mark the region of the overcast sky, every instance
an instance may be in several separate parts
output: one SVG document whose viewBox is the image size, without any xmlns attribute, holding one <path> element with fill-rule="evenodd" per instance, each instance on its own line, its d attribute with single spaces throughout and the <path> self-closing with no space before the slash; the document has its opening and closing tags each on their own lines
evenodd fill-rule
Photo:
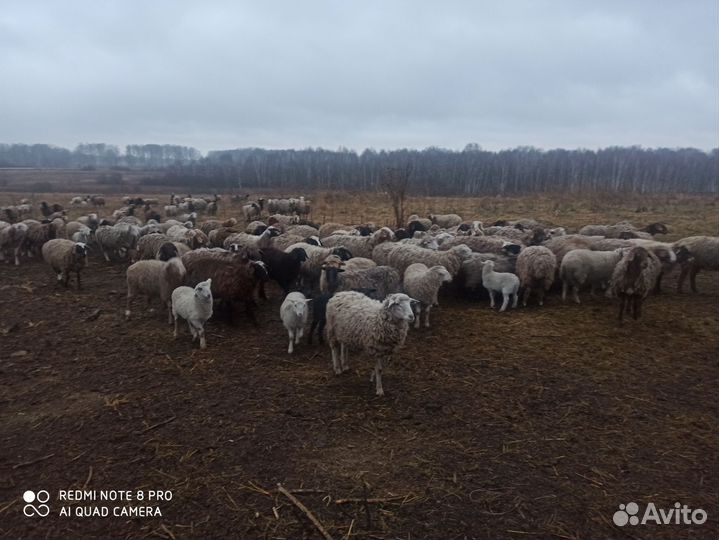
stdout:
<svg viewBox="0 0 719 540">
<path fill-rule="evenodd" d="M 421 148 L 432 146 L 461 149 L 470 141 L 490 150 L 527 145 L 543 148 L 590 148 L 624 145 L 713 148 L 719 146 L 719 1 L 663 1 L 393 1 L 389 0 L 275 1 L 60 1 L 3 0 L 0 6 L 0 142 L 49 143 L 72 148 L 80 142 L 185 144 L 205 151 L 250 146 L 273 148 Z"/>
</svg>

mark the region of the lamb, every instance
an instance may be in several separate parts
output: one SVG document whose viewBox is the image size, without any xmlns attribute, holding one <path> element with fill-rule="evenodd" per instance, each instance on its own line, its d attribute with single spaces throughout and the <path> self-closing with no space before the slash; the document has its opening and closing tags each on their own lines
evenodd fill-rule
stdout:
<svg viewBox="0 0 719 540">
<path fill-rule="evenodd" d="M 622 250 L 606 251 L 593 251 L 585 249 L 575 249 L 567 253 L 562 260 L 560 268 L 560 276 L 563 282 L 562 300 L 566 301 L 567 292 L 572 287 L 575 301 L 579 305 L 579 288 L 586 284 L 590 285 L 592 297 L 597 288 L 606 287 L 609 283 L 615 267 L 622 255 Z"/>
<path fill-rule="evenodd" d="M 623 322 L 624 311 L 630 312 L 635 320 L 641 316 L 641 310 L 643 301 L 655 287 L 655 283 L 661 271 L 661 264 L 658 258 L 649 250 L 641 246 L 637 246 L 624 251 L 624 255 L 616 265 L 612 274 L 609 294 L 619 297 L 620 303 L 618 319 Z"/>
<path fill-rule="evenodd" d="M 320 286 L 321 293 L 346 291 L 360 288 L 375 290 L 374 297 L 378 299 L 383 299 L 390 294 L 400 292 L 400 273 L 395 269 L 388 266 L 377 266 L 363 270 L 349 271 L 331 264 L 324 264 Z"/>
<path fill-rule="evenodd" d="M 472 253 L 468 258 L 463 261 L 460 269 L 457 275 L 453 281 L 457 290 L 462 291 L 475 292 L 484 289 L 482 279 L 483 263 L 488 260 L 494 261 L 494 270 L 498 272 L 504 272 L 515 273 L 517 256 L 513 255 L 489 253 Z"/>
<path fill-rule="evenodd" d="M 438 291 L 444 283 L 451 282 L 452 277 L 447 270 L 443 266 L 439 265 L 429 268 L 425 265 L 421 263 L 414 263 L 405 270 L 403 283 L 405 293 L 411 297 L 419 301 L 417 307 L 415 323 L 415 328 L 419 328 L 421 324 L 422 313 L 424 310 L 425 320 L 425 327 L 429 328 L 430 311 L 432 307 L 438 306 Z"/>
<path fill-rule="evenodd" d="M 680 240 L 672 244 L 681 268 L 680 275 L 678 279 L 677 289 L 680 294 L 683 288 L 683 284 L 688 274 L 690 280 L 691 291 L 697 293 L 696 282 L 696 277 L 700 270 L 706 270 L 715 271 L 719 270 L 719 237 L 713 236 L 692 236 Z"/>
<path fill-rule="evenodd" d="M 193 341 L 199 337 L 200 341 L 200 348 L 205 349 L 206 345 L 204 325 L 208 319 L 212 316 L 213 310 L 213 296 L 211 290 L 212 279 L 208 278 L 207 280 L 199 283 L 193 288 L 185 286 L 178 287 L 172 292 L 171 299 L 171 309 L 174 320 L 174 329 L 173 336 L 176 340 L 178 336 L 178 318 L 181 317 L 186 320 L 192 334 Z"/>
<path fill-rule="evenodd" d="M 163 253 L 163 257 L 169 260 L 141 260 L 131 265 L 126 271 L 127 291 L 125 318 L 129 319 L 131 315 L 131 300 L 138 295 L 146 295 L 149 303 L 154 298 L 158 298 L 167 309 L 168 324 L 172 324 L 172 315 L 171 296 L 173 291 L 184 283 L 186 270 L 175 248 L 173 252 L 174 244 L 166 243 L 160 248 Z"/>
<path fill-rule="evenodd" d="M 67 289 L 70 277 L 70 272 L 75 271 L 76 275 L 78 291 L 81 289 L 80 271 L 87 265 L 87 257 L 88 249 L 86 245 L 82 243 L 78 243 L 65 239 L 50 239 L 42 245 L 42 256 L 46 263 L 50 265 L 53 270 L 56 274 L 58 282 L 62 282 Z"/>
<path fill-rule="evenodd" d="M 379 244 L 390 241 L 394 238 L 393 232 L 388 227 L 382 227 L 370 236 L 353 236 L 331 235 L 323 239 L 323 245 L 329 247 L 344 246 L 356 257 L 371 258 L 373 249 Z"/>
<path fill-rule="evenodd" d="M 307 299 L 301 292 L 290 292 L 285 298 L 280 308 L 280 314 L 283 324 L 287 330 L 289 335 L 289 340 L 288 353 L 293 354 L 294 344 L 299 344 L 300 340 L 304 333 L 304 328 L 308 319 L 308 303 L 312 301 Z"/>
<path fill-rule="evenodd" d="M 435 251 L 411 245 L 401 245 L 389 253 L 387 259 L 388 265 L 397 269 L 402 277 L 407 267 L 414 263 L 420 262 L 429 267 L 440 265 L 444 266 L 452 277 L 456 276 L 460 268 L 463 261 L 471 255 L 471 249 L 465 245 L 458 245 L 453 247 L 446 251 Z"/>
<path fill-rule="evenodd" d="M 262 261 L 266 264 L 269 278 L 275 280 L 282 289 L 286 296 L 290 291 L 290 288 L 295 285 L 299 276 L 302 263 L 307 260 L 307 256 L 306 252 L 303 248 L 297 247 L 287 253 L 275 248 L 266 248 L 261 250 L 261 255 Z M 264 284 L 260 284 L 260 298 L 266 298 Z"/>
<path fill-rule="evenodd" d="M 441 214 L 437 215 L 431 214 L 428 216 L 432 223 L 437 225 L 442 228 L 448 228 L 457 226 L 461 224 L 463 220 L 459 215 L 455 214 Z"/>
<path fill-rule="evenodd" d="M 494 261 L 488 260 L 483 263 L 482 279 L 483 285 L 490 297 L 490 308 L 494 309 L 495 305 L 494 292 L 501 292 L 503 296 L 503 302 L 499 312 L 505 311 L 509 303 L 510 297 L 513 297 L 512 308 L 516 308 L 518 301 L 519 278 L 514 273 L 494 272 Z"/>
<path fill-rule="evenodd" d="M 181 257 L 187 272 L 186 282 L 191 285 L 198 284 L 203 278 L 212 277 L 212 292 L 215 298 L 225 300 L 234 312 L 239 302 L 244 303 L 246 313 L 252 322 L 257 325 L 255 314 L 256 305 L 255 298 L 255 292 L 260 282 L 267 280 L 268 276 L 266 265 L 262 262 L 248 259 L 246 253 L 238 253 L 222 252 L 211 250 L 195 250 L 187 253 Z"/>
<path fill-rule="evenodd" d="M 9 263 L 13 257 L 16 266 L 20 265 L 20 253 L 23 248 L 28 230 L 28 225 L 21 222 L 3 227 L 0 231 L 0 256 Z"/>
<path fill-rule="evenodd" d="M 516 264 L 516 270 L 520 283 L 523 288 L 523 305 L 525 307 L 532 291 L 536 291 L 539 305 L 542 306 L 545 292 L 550 288 L 554 280 L 557 264 L 555 255 L 547 248 L 543 246 L 530 246 L 521 251 L 517 257 Z"/>
<path fill-rule="evenodd" d="M 347 353 L 349 349 L 360 349 L 376 361 L 372 378 L 375 382 L 376 396 L 383 396 L 382 371 L 385 365 L 389 365 L 393 354 L 404 344 L 410 323 L 414 321 L 412 307 L 413 299 L 402 293 L 391 294 L 382 302 L 373 300 L 358 292 L 341 292 L 332 297 L 327 304 L 327 336 L 331 351 L 334 373 L 339 374 L 349 369 Z"/>
</svg>

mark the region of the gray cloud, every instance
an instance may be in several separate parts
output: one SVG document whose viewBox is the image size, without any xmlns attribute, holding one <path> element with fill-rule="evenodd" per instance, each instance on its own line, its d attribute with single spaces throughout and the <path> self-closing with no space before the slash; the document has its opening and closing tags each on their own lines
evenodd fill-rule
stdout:
<svg viewBox="0 0 719 540">
<path fill-rule="evenodd" d="M 713 0 L 689 2 L 604 2 L 544 1 L 486 2 L 276 1 L 260 2 L 54 2 L 8 1 L 0 12 L 0 142 L 46 142 L 72 147 L 78 142 L 143 143 L 149 142 L 187 144 L 204 150 L 249 146 L 273 147 L 382 148 L 441 146 L 457 149 L 472 141 L 490 149 L 528 145 L 546 148 L 623 145 L 718 147 L 719 141 L 719 5 Z"/>
</svg>

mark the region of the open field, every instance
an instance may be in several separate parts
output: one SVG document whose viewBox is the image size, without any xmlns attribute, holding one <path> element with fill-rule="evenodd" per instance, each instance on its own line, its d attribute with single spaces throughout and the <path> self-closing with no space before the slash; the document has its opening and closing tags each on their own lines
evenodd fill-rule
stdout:
<svg viewBox="0 0 719 540">
<path fill-rule="evenodd" d="M 719 536 L 719 434 L 717 390 L 719 383 L 719 274 L 699 273 L 697 295 L 675 293 L 676 274 L 665 278 L 664 294 L 646 300 L 643 319 L 617 324 L 615 303 L 603 298 L 565 306 L 554 292 L 542 308 L 531 306 L 502 314 L 489 311 L 487 302 L 445 293 L 429 330 L 413 331 L 385 376 L 386 397 L 377 399 L 368 378 L 370 362 L 354 355 L 351 373 L 334 377 L 327 346 L 303 344 L 291 358 L 279 316 L 280 291 L 270 287 L 270 301 L 260 304 L 258 329 L 243 317 L 233 326 L 221 320 L 208 323 L 208 349 L 195 349 L 186 333 L 175 342 L 163 316 L 134 310 L 135 320 L 124 322 L 125 264 L 107 264 L 95 255 L 83 276 L 83 291 L 57 289 L 52 272 L 37 260 L 18 267 L 0 266 L 0 537 L 227 538 L 321 538 L 319 532 L 276 488 L 278 483 L 293 491 L 333 538 L 710 538 Z M 408 212 L 455 212 L 489 222 L 500 218 L 531 217 L 570 228 L 625 219 L 641 224 L 662 220 L 670 227 L 669 241 L 694 234 L 719 234 L 719 198 L 682 195 L 564 196 L 456 198 L 410 198 Z M 58 489 L 105 490 L 172 490 L 172 501 L 159 503 L 162 518 L 59 517 Z M 391 212 L 380 194 L 312 193 L 314 221 L 389 223 Z M 670 509 L 676 501 L 708 512 L 705 525 L 648 525 L 619 528 L 611 522 L 618 505 L 632 501 Z M 50 491 L 51 515 L 44 519 L 23 517 L 21 494 L 28 489 Z M 68 205 L 69 194 L 37 194 L 34 198 Z M 0 194 L 0 206 L 16 201 L 20 194 Z M 225 199 L 222 217 L 238 213 Z M 120 205 L 112 196 L 106 213 Z M 90 209 L 70 209 L 71 218 Z"/>
</svg>

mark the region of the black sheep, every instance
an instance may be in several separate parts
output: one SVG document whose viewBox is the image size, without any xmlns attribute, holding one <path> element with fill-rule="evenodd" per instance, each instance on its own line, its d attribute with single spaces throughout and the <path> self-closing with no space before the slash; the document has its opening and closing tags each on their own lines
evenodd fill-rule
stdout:
<svg viewBox="0 0 719 540">
<path fill-rule="evenodd" d="M 307 261 L 307 255 L 304 249 L 298 247 L 287 253 L 275 248 L 265 248 L 261 250 L 261 255 L 262 261 L 267 265 L 269 279 L 275 280 L 283 290 L 285 296 L 287 295 L 295 284 L 299 275 L 302 262 Z M 264 287 L 264 283 L 261 283 L 259 293 L 261 298 L 266 299 Z"/>
</svg>

